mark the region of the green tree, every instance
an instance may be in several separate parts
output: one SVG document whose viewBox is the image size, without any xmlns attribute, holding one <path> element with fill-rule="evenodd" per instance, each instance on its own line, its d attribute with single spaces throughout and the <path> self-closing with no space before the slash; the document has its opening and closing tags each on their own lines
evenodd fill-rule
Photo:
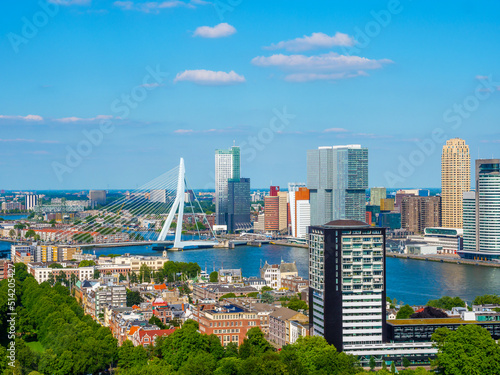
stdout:
<svg viewBox="0 0 500 375">
<path fill-rule="evenodd" d="M 465 307 L 465 302 L 461 299 L 458 297 L 454 297 L 444 296 L 439 299 L 435 300 L 431 300 L 427 302 L 427 306 L 429 306 L 446 310 L 450 310 L 454 307 Z"/>
<path fill-rule="evenodd" d="M 296 311 L 301 310 L 307 310 L 308 308 L 308 306 L 306 302 L 298 299 L 296 298 L 295 298 L 286 304 L 284 305 L 288 308 Z"/>
<path fill-rule="evenodd" d="M 390 372 L 391 370 L 391 374 L 395 374 L 396 370 L 395 364 L 394 361 L 391 363 Z"/>
<path fill-rule="evenodd" d="M 261 302 L 264 303 L 270 304 L 274 302 L 274 296 L 270 293 L 262 293 L 261 298 Z"/>
<path fill-rule="evenodd" d="M 261 292 L 272 291 L 273 291 L 273 288 L 272 288 L 268 286 L 265 286 L 261 288 Z"/>
<path fill-rule="evenodd" d="M 440 328 L 436 330 L 431 339 L 436 343 L 438 350 L 436 363 L 439 369 L 444 375 L 465 374 L 500 374 L 500 346 L 496 344 L 487 330 L 474 324 L 468 324 L 459 327 L 456 331 L 452 331 L 445 328 Z"/>
<path fill-rule="evenodd" d="M 93 279 L 99 279 L 100 277 L 100 271 L 97 269 L 95 269 L 93 275 Z"/>
<path fill-rule="evenodd" d="M 118 350 L 118 366 L 121 368 L 127 369 L 129 368 L 143 366 L 147 364 L 148 356 L 146 351 L 143 346 L 134 347 L 131 341 L 126 340 Z"/>
<path fill-rule="evenodd" d="M 237 357 L 238 355 L 238 344 L 235 342 L 230 342 L 225 348 L 225 352 L 224 357 Z"/>
<path fill-rule="evenodd" d="M 245 359 L 252 356 L 257 356 L 262 354 L 268 351 L 272 351 L 274 349 L 269 342 L 265 339 L 264 334 L 259 327 L 255 327 L 250 329 L 247 333 L 246 337 L 240 347 L 239 352 L 240 358 Z"/>
<path fill-rule="evenodd" d="M 236 297 L 235 293 L 231 293 L 233 292 L 225 294 L 220 297 L 219 296 L 219 300 L 221 300 L 229 298 L 236 298 Z"/>
<path fill-rule="evenodd" d="M 13 229 L 12 228 L 9 232 L 9 238 L 10 236 L 12 240 L 16 235 L 16 231 Z"/>
<path fill-rule="evenodd" d="M 34 230 L 30 229 L 26 232 L 25 236 L 26 238 L 35 237 L 36 233 Z"/>
<path fill-rule="evenodd" d="M 153 315 L 152 316 L 149 320 L 148 323 L 153 324 L 157 326 L 161 329 L 166 329 L 166 327 L 163 323 L 157 316 Z"/>
<path fill-rule="evenodd" d="M 374 370 L 376 366 L 376 361 L 374 357 L 370 355 L 369 366 L 372 372 L 373 370 L 374 372 Z"/>
<path fill-rule="evenodd" d="M 474 299 L 473 304 L 474 305 L 496 304 L 500 304 L 500 296 L 496 295 L 484 295 L 482 296 L 478 296 Z"/>
<path fill-rule="evenodd" d="M 140 305 L 141 302 L 143 302 L 143 298 L 141 296 L 139 291 L 133 291 L 129 289 L 127 289 L 126 292 L 127 302 L 127 306 L 130 307 L 134 306 L 135 305 Z"/>
<path fill-rule="evenodd" d="M 140 268 L 139 273 L 139 278 L 141 282 L 150 282 L 151 280 L 151 275 L 152 271 L 150 267 L 149 267 L 144 263 L 143 263 Z"/>
<path fill-rule="evenodd" d="M 97 264 L 94 261 L 90 260 L 83 260 L 79 263 L 78 267 L 85 267 L 94 266 Z"/>
<path fill-rule="evenodd" d="M 406 319 L 410 318 L 411 315 L 414 314 L 414 310 L 409 305 L 405 305 L 401 307 L 396 316 L 396 319 Z"/>
<path fill-rule="evenodd" d="M 404 368 L 408 368 L 411 364 L 409 359 L 406 356 L 405 358 L 404 356 L 403 361 L 402 363 Z"/>
<path fill-rule="evenodd" d="M 210 276 L 209 281 L 213 283 L 214 283 L 218 282 L 218 277 L 219 275 L 217 271 L 214 271 L 210 273 Z"/>
</svg>

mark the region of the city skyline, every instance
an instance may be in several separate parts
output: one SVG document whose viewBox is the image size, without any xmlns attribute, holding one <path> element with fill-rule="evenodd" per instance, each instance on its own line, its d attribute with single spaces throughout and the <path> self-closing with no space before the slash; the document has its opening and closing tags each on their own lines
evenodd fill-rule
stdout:
<svg viewBox="0 0 500 375">
<path fill-rule="evenodd" d="M 291 181 L 303 181 L 306 177 L 306 150 L 324 146 L 359 143 L 370 150 L 370 185 L 394 187 L 439 186 L 440 148 L 446 139 L 457 137 L 467 140 L 472 159 L 494 157 L 500 137 L 495 121 L 498 116 L 498 51 L 495 47 L 500 31 L 496 19 L 500 5 L 483 2 L 474 6 L 459 3 L 452 7 L 405 2 L 381 3 L 362 2 L 357 5 L 289 2 L 283 7 L 264 7 L 258 2 L 237 4 L 224 12 L 204 1 L 174 2 L 167 8 L 139 2 L 51 1 L 42 7 L 38 2 L 1 4 L 5 20 L 1 23 L 2 85 L 4 89 L 0 95 L 0 165 L 4 172 L 0 181 L 2 189 L 64 189 L 129 188 L 155 177 L 158 170 L 169 170 L 182 155 L 192 172 L 191 183 L 200 189 L 214 184 L 209 154 L 234 142 L 242 148 L 242 174 L 252 179 L 253 186 L 284 185 Z M 408 171 L 398 171 L 403 163 L 413 160 Z M 30 173 L 16 173 L 30 167 Z"/>
</svg>

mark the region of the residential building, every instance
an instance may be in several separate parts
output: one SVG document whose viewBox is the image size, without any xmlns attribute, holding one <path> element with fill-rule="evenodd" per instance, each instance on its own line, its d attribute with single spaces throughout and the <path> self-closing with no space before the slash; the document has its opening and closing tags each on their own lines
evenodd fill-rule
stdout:
<svg viewBox="0 0 500 375">
<path fill-rule="evenodd" d="M 76 278 L 81 281 L 85 280 L 89 280 L 93 279 L 94 272 L 95 268 L 94 266 L 86 267 L 65 267 L 65 263 L 62 264 L 64 268 L 52 268 L 48 267 L 48 263 L 31 262 L 27 264 L 28 271 L 35 279 L 39 283 L 41 283 L 49 280 L 52 274 L 55 279 L 61 272 L 65 274 L 66 277 L 69 281 L 71 279 L 71 275 L 75 275 Z"/>
<path fill-rule="evenodd" d="M 228 210 L 228 181 L 232 179 L 235 180 L 240 180 L 240 149 L 238 146 L 234 146 L 227 150 L 215 150 L 215 194 L 216 216 L 216 225 L 226 225 L 225 217 Z"/>
<path fill-rule="evenodd" d="M 311 225 L 320 225 L 333 220 L 342 219 L 365 220 L 365 206 L 366 196 L 365 192 L 368 187 L 368 149 L 357 145 L 348 145 L 346 146 L 334 146 L 320 147 L 316 150 L 308 150 L 307 155 L 307 184 L 310 191 Z"/>
<path fill-rule="evenodd" d="M 266 260 L 264 265 L 260 269 L 260 277 L 266 280 L 266 285 L 274 289 L 278 289 L 282 288 L 282 279 L 286 277 L 294 277 L 298 276 L 298 270 L 295 262 L 291 263 L 286 263 L 282 261 L 280 264 L 268 264 Z"/>
<path fill-rule="evenodd" d="M 375 187 L 370 189 L 370 205 L 380 206 L 381 205 L 380 201 L 387 198 L 387 194 L 386 189 L 385 187 Z"/>
<path fill-rule="evenodd" d="M 463 250 L 468 253 L 472 252 L 476 252 L 476 226 L 475 211 L 476 205 L 475 200 L 476 196 L 475 192 L 471 191 L 469 192 L 464 192 L 463 195 Z"/>
<path fill-rule="evenodd" d="M 240 269 L 220 269 L 218 272 L 218 278 L 219 283 L 229 283 L 227 284 L 236 283 L 240 283 L 243 281 L 242 274 L 242 270 Z"/>
<path fill-rule="evenodd" d="M 285 276 L 281 278 L 281 288 L 282 288 L 295 292 L 300 292 L 303 288 L 308 288 L 309 284 L 308 280 L 303 278 L 300 276 Z"/>
<path fill-rule="evenodd" d="M 407 195 L 402 198 L 401 211 L 401 227 L 415 233 L 423 233 L 426 227 L 441 227 L 441 197 L 437 196 L 427 197 L 423 197 L 411 195 Z"/>
<path fill-rule="evenodd" d="M 500 159 L 479 159 L 475 161 L 475 181 L 476 187 L 474 201 L 474 214 L 472 214 L 472 199 L 464 200 L 464 205 L 467 204 L 464 208 L 464 216 L 469 215 L 464 220 L 464 226 L 468 226 L 464 232 L 464 250 L 460 255 L 466 258 L 472 259 L 485 260 L 500 259 Z M 475 229 L 475 242 L 472 238 L 471 229 Z M 475 243 L 475 250 L 470 250 L 472 243 Z M 470 220 L 474 217 L 475 224 L 471 225 Z M 467 193 L 467 197 L 471 196 Z"/>
<path fill-rule="evenodd" d="M 9 268 L 12 267 L 13 269 L 13 263 L 8 260 L 0 260 L 0 281 L 5 279 L 9 278 L 10 273 L 13 271 L 9 272 Z"/>
<path fill-rule="evenodd" d="M 288 198 L 290 209 L 290 213 L 291 233 L 294 238 L 305 238 L 307 233 L 307 229 L 310 225 L 310 198 L 309 189 L 306 188 L 304 183 L 288 183 Z"/>
<path fill-rule="evenodd" d="M 237 296 L 245 296 L 250 293 L 259 291 L 254 287 L 235 284 L 225 284 L 211 283 L 209 284 L 193 284 L 193 299 L 195 302 L 206 300 L 211 300 L 216 301 L 222 296 L 229 293 L 233 293 Z"/>
<path fill-rule="evenodd" d="M 278 232 L 279 230 L 279 198 L 276 194 L 276 196 L 265 196 L 264 200 L 265 204 L 265 219 L 264 221 L 265 231 L 269 231 Z"/>
<path fill-rule="evenodd" d="M 23 209 L 23 205 L 19 202 L 11 201 L 13 202 L 2 202 L 2 203 L 1 207 L 3 211 L 16 210 L 21 210 Z"/>
<path fill-rule="evenodd" d="M 132 342 L 134 346 L 144 346 L 142 347 L 154 346 L 158 337 L 168 336 L 175 332 L 176 328 L 163 330 L 159 329 L 145 329 L 141 327 L 137 328 L 132 335 Z"/>
<path fill-rule="evenodd" d="M 204 334 L 215 334 L 220 340 L 223 346 L 227 346 L 231 341 L 241 346 L 249 329 L 256 327 L 260 327 L 260 320 L 257 313 L 232 304 L 226 304 L 212 305 L 200 304 L 193 309 L 193 317 L 199 324 L 199 331 Z"/>
<path fill-rule="evenodd" d="M 441 161 L 441 186 L 442 208 L 442 226 L 450 228 L 462 228 L 463 224 L 463 193 L 470 190 L 470 158 L 469 147 L 463 139 L 457 138 L 448 140 L 443 147 Z"/>
<path fill-rule="evenodd" d="M 320 226 L 310 226 L 309 234 L 309 316 L 312 327 L 312 334 L 322 336 L 340 352 L 357 345 L 380 344 L 384 342 L 386 331 L 385 249 L 385 228 L 372 228 L 363 222 L 352 220 L 336 220 Z"/>
<path fill-rule="evenodd" d="M 165 203 L 169 202 L 168 191 L 165 189 L 154 189 L 150 191 L 149 196 L 149 200 L 154 203 Z"/>
<path fill-rule="evenodd" d="M 293 344 L 297 339 L 300 333 L 306 332 L 305 335 L 307 335 L 308 329 L 303 330 L 298 328 L 300 326 L 305 327 L 309 327 L 309 320 L 307 316 L 302 313 L 290 309 L 285 307 L 283 307 L 276 310 L 269 315 L 269 341 L 273 342 L 279 347 L 289 344 Z M 295 324 L 291 325 L 293 321 Z M 293 330 L 295 334 L 292 333 Z"/>
<path fill-rule="evenodd" d="M 238 179 L 229 179 L 227 183 L 228 194 L 227 209 L 224 220 L 227 226 L 227 233 L 233 233 L 237 230 L 247 230 L 251 228 L 250 211 L 250 178 L 240 178 Z"/>
</svg>

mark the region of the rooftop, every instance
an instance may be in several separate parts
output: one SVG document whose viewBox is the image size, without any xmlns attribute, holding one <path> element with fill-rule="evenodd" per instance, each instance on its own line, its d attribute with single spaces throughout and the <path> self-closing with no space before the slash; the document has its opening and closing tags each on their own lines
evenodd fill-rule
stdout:
<svg viewBox="0 0 500 375">
<path fill-rule="evenodd" d="M 344 227 L 357 227 L 361 226 L 366 227 L 371 227 L 366 222 L 355 220 L 342 219 L 340 220 L 334 220 L 327 223 L 323 226 Z"/>
<path fill-rule="evenodd" d="M 396 325 L 413 325 L 436 324 L 476 324 L 476 321 L 465 321 L 459 318 L 431 318 L 427 319 L 401 319 L 391 320 L 386 323 Z M 492 323 L 494 322 L 489 322 Z"/>
</svg>

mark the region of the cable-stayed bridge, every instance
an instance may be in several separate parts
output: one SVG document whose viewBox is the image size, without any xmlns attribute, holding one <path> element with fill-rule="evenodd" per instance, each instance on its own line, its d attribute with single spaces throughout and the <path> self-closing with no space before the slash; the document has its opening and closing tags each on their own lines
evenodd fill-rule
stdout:
<svg viewBox="0 0 500 375">
<path fill-rule="evenodd" d="M 84 246 L 118 246 L 128 244 L 154 244 L 153 249 L 161 250 L 168 248 L 180 250 L 189 248 L 212 247 L 218 244 L 216 237 L 196 195 L 194 201 L 189 206 L 191 212 L 185 213 L 185 196 L 187 184 L 184 161 L 182 157 L 178 166 L 133 191 L 128 192 L 124 197 L 110 203 L 70 226 L 54 231 L 51 239 L 58 242 Z M 185 240 L 182 235 L 185 217 L 191 217 L 191 223 L 194 227 L 195 239 Z M 174 233 L 173 240 L 166 237 Z M 203 233 L 200 229 L 205 229 Z"/>
</svg>

